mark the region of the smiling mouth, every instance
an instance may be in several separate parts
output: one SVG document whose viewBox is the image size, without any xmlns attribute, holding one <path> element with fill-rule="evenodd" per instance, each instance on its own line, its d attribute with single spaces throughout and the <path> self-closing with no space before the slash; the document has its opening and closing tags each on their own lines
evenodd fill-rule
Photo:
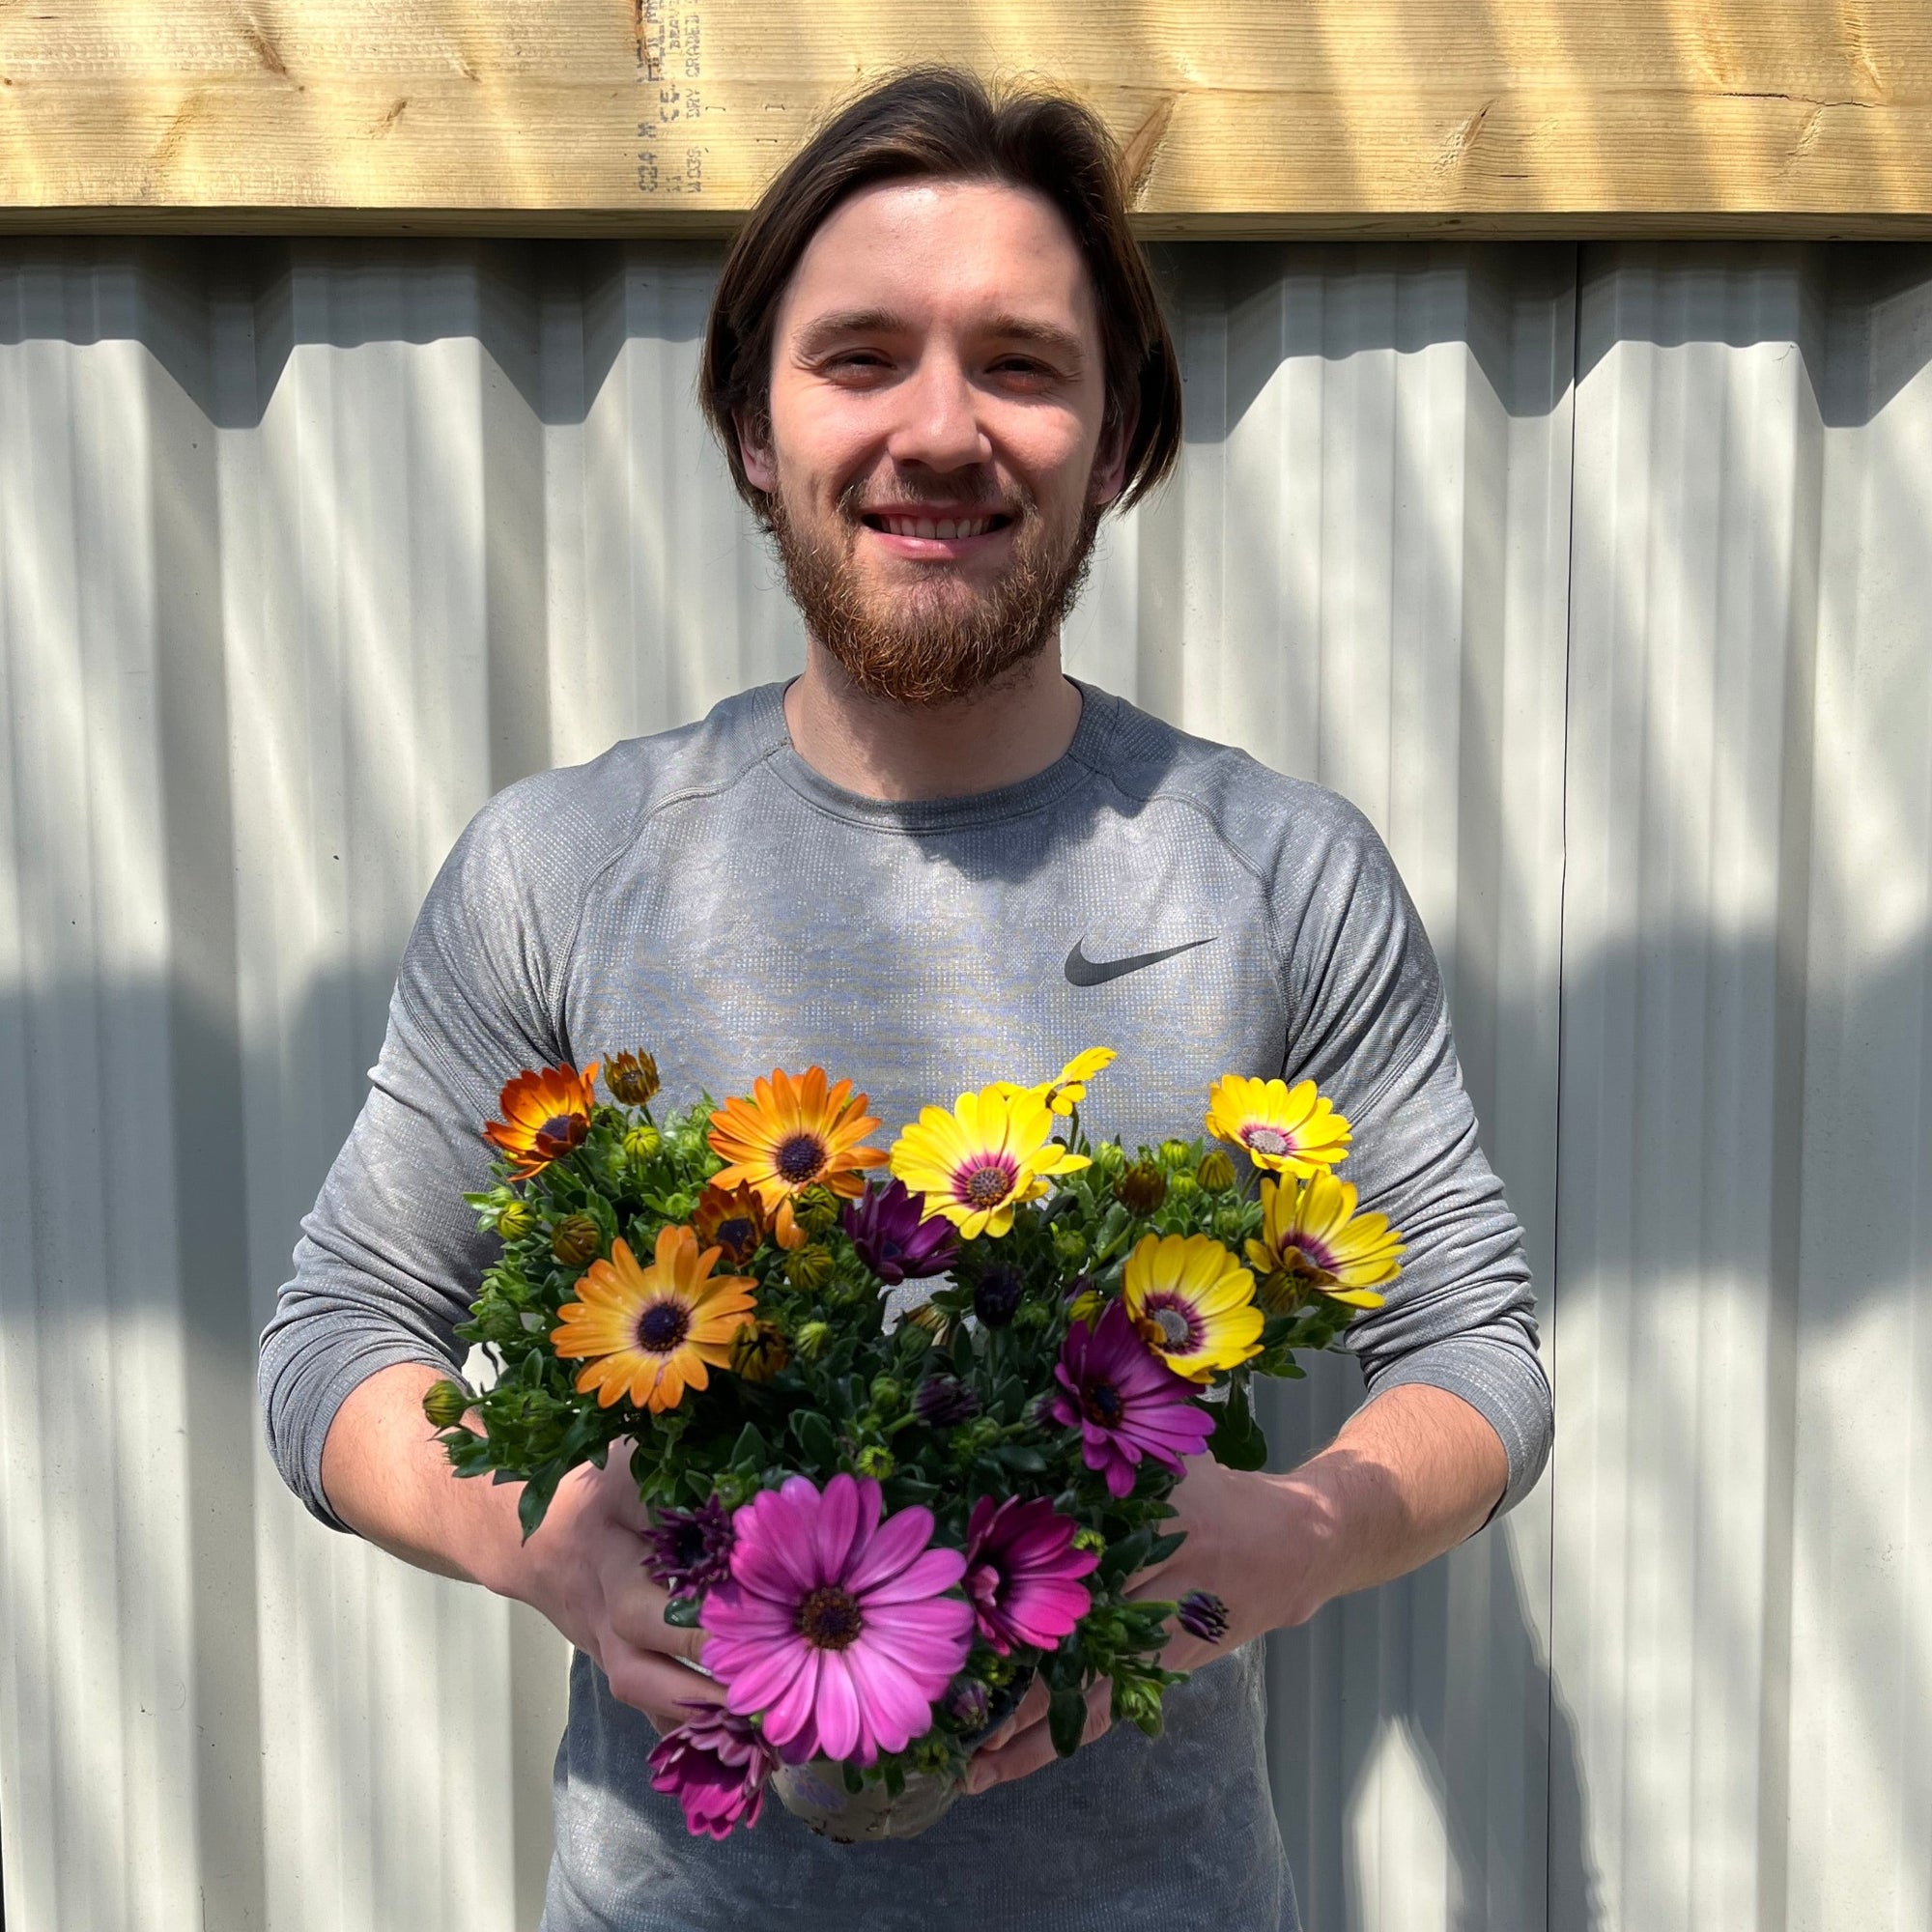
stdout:
<svg viewBox="0 0 1932 1932">
<path fill-rule="evenodd" d="M 866 526 L 879 532 L 904 537 L 932 540 L 954 540 L 979 536 L 1006 527 L 1014 520 L 1006 513 L 992 513 L 973 518 L 933 518 L 872 512 L 864 514 L 862 520 Z"/>
</svg>

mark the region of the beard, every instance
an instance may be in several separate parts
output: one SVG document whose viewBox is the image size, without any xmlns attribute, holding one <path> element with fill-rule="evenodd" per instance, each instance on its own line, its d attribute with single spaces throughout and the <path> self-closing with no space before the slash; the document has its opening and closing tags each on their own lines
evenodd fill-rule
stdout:
<svg viewBox="0 0 1932 1932">
<path fill-rule="evenodd" d="M 768 519 L 790 593 L 811 633 L 862 692 L 901 705 L 927 707 L 956 701 L 992 688 L 1039 656 L 1080 595 L 1091 561 L 1102 509 L 1088 503 L 1074 528 L 1064 536 L 1050 527 L 1031 496 L 996 507 L 1012 518 L 1009 567 L 996 584 L 980 592 L 944 565 L 921 566 L 923 581 L 901 589 L 868 590 L 855 562 L 865 484 L 857 481 L 840 494 L 836 510 L 843 541 L 828 544 L 795 525 L 778 492 L 767 498 Z"/>
</svg>

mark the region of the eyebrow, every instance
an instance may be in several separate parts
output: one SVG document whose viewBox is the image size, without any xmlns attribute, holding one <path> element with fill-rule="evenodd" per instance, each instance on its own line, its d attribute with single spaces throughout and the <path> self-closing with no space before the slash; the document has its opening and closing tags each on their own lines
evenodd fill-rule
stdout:
<svg viewBox="0 0 1932 1932">
<path fill-rule="evenodd" d="M 797 346 L 800 353 L 810 356 L 852 336 L 915 333 L 915 324 L 890 310 L 874 308 L 833 312 L 813 318 L 800 332 Z M 1054 325 L 1009 314 L 994 316 L 981 332 L 1001 339 L 1026 342 L 1056 353 L 1077 367 L 1084 361 L 1084 347 L 1077 335 Z"/>
</svg>

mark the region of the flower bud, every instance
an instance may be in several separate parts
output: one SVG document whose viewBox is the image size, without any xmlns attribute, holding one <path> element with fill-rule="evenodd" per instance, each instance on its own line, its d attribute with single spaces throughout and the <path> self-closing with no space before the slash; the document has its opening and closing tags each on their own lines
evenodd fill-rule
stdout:
<svg viewBox="0 0 1932 1932">
<path fill-rule="evenodd" d="M 833 1331 L 829 1323 L 822 1321 L 809 1321 L 800 1327 L 794 1339 L 796 1351 L 804 1360 L 814 1361 L 821 1355 L 832 1338 Z"/>
<path fill-rule="evenodd" d="M 808 1245 L 790 1252 L 786 1264 L 786 1275 L 790 1284 L 806 1293 L 821 1293 L 832 1282 L 835 1270 L 834 1257 L 823 1246 Z"/>
<path fill-rule="evenodd" d="M 1200 1192 L 1200 1184 L 1193 1172 L 1183 1170 L 1173 1175 L 1169 1183 L 1169 1199 L 1179 1201 L 1191 1198 Z"/>
<path fill-rule="evenodd" d="M 889 1417 L 895 1413 L 903 1399 L 903 1391 L 899 1382 L 889 1376 L 880 1375 L 871 1381 L 869 1392 L 871 1405 L 882 1417 Z"/>
<path fill-rule="evenodd" d="M 657 1128 L 647 1123 L 641 1123 L 627 1131 L 623 1138 L 623 1150 L 633 1163 L 641 1166 L 656 1156 L 662 1147 L 662 1136 Z"/>
<path fill-rule="evenodd" d="M 445 1378 L 430 1385 L 424 1392 L 422 1399 L 423 1413 L 433 1428 L 440 1430 L 460 1426 L 473 1399 L 462 1385 Z"/>
<path fill-rule="evenodd" d="M 1012 1680 L 1014 1667 L 1009 1658 L 1005 1656 L 991 1656 L 976 1662 L 974 1667 L 987 1684 L 995 1688 L 1003 1688 Z"/>
<path fill-rule="evenodd" d="M 1010 1322 L 1018 1307 L 1023 1290 L 1023 1278 L 1017 1268 L 1006 1264 L 996 1264 L 985 1270 L 974 1289 L 974 1314 L 987 1328 L 1001 1328 Z"/>
<path fill-rule="evenodd" d="M 941 1706 L 944 1713 L 960 1730 L 970 1734 L 984 1728 L 990 1714 L 990 1697 L 986 1685 L 976 1678 L 966 1678 L 955 1682 L 945 1693 Z"/>
<path fill-rule="evenodd" d="M 1086 1551 L 1105 1552 L 1107 1541 L 1103 1533 L 1092 1527 L 1084 1526 L 1076 1531 L 1072 1540 L 1073 1548 Z"/>
<path fill-rule="evenodd" d="M 1226 1193 L 1236 1185 L 1236 1170 L 1230 1157 L 1222 1149 L 1214 1148 L 1205 1153 L 1197 1169 L 1195 1178 L 1203 1190 L 1211 1193 Z"/>
<path fill-rule="evenodd" d="M 1177 1607 L 1178 1620 L 1184 1631 L 1204 1641 L 1217 1643 L 1226 1636 L 1229 1627 L 1229 1610 L 1224 1601 L 1214 1594 L 1204 1591 L 1192 1591 L 1181 1597 Z"/>
<path fill-rule="evenodd" d="M 1091 1329 L 1094 1327 L 1104 1305 L 1104 1299 L 1098 1291 L 1089 1285 L 1068 1303 L 1068 1321 L 1083 1323 Z"/>
<path fill-rule="evenodd" d="M 1162 1168 L 1151 1161 L 1137 1161 L 1122 1174 L 1115 1187 L 1116 1198 L 1132 1213 L 1145 1217 L 1156 1212 L 1168 1197 L 1168 1179 Z"/>
<path fill-rule="evenodd" d="M 597 1258 L 602 1248 L 602 1233 L 595 1221 L 585 1214 L 573 1214 L 554 1225 L 552 1231 L 551 1248 L 554 1259 L 564 1266 L 582 1267 Z"/>
<path fill-rule="evenodd" d="M 660 1089 L 659 1071 L 654 1057 L 648 1053 L 625 1051 L 616 1055 L 606 1064 L 605 1078 L 607 1087 L 615 1100 L 626 1106 L 639 1107 L 647 1104 Z"/>
<path fill-rule="evenodd" d="M 1169 1172 L 1178 1172 L 1193 1164 L 1192 1148 L 1186 1143 L 1172 1139 L 1163 1142 L 1156 1157 Z"/>
<path fill-rule="evenodd" d="M 882 1445 L 872 1444 L 861 1448 L 854 1459 L 856 1471 L 860 1476 L 882 1480 L 892 1475 L 895 1469 L 895 1461 L 891 1451 Z"/>
<path fill-rule="evenodd" d="M 839 1216 L 839 1201 L 823 1183 L 815 1183 L 800 1191 L 793 1205 L 794 1219 L 810 1237 L 815 1240 L 822 1239 L 838 1224 Z"/>
<path fill-rule="evenodd" d="M 922 1382 L 915 1395 L 914 1409 L 923 1421 L 935 1428 L 952 1428 L 971 1420 L 979 1413 L 980 1403 L 978 1393 L 955 1377 L 939 1374 Z"/>
<path fill-rule="evenodd" d="M 1118 1142 L 1107 1141 L 1099 1144 L 1094 1149 L 1092 1159 L 1094 1169 L 1100 1175 L 1118 1175 L 1129 1164 L 1127 1156 Z"/>
<path fill-rule="evenodd" d="M 1078 1268 L 1088 1257 L 1090 1245 L 1086 1233 L 1080 1228 L 1062 1225 L 1054 1228 L 1052 1237 L 1056 1260 L 1065 1268 Z"/>
<path fill-rule="evenodd" d="M 539 1218 L 535 1210 L 526 1202 L 517 1200 L 504 1207 L 497 1215 L 497 1230 L 502 1239 L 507 1242 L 522 1238 L 535 1230 L 539 1223 Z"/>
<path fill-rule="evenodd" d="M 1038 1333 L 1046 1327 L 1052 1319 L 1051 1312 L 1045 1304 L 1037 1300 L 1023 1301 L 1015 1316 L 1014 1324 L 1017 1331 Z"/>
<path fill-rule="evenodd" d="M 952 1769 L 952 1753 L 946 1740 L 935 1732 L 914 1743 L 909 1755 L 915 1771 L 930 1776 L 940 1776 Z"/>
<path fill-rule="evenodd" d="M 1116 1679 L 1113 1690 L 1114 1714 L 1119 1720 L 1131 1721 L 1144 1730 L 1156 1732 L 1161 1722 L 1161 1687 L 1132 1679 L 1123 1682 Z"/>
<path fill-rule="evenodd" d="M 738 1329 L 731 1343 L 731 1370 L 744 1380 L 753 1383 L 768 1383 L 788 1363 L 790 1350 L 783 1333 L 770 1321 L 758 1321 Z"/>
</svg>

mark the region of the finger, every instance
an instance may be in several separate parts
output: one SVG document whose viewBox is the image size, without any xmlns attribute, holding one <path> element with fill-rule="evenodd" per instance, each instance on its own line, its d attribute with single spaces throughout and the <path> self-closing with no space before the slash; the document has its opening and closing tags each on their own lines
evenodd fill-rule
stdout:
<svg viewBox="0 0 1932 1932">
<path fill-rule="evenodd" d="M 613 1695 L 620 1701 L 646 1714 L 661 1733 L 684 1723 L 692 1714 L 680 1708 L 687 1702 L 714 1704 L 722 1700 L 717 1682 L 702 1673 L 653 1651 L 615 1639 L 606 1647 L 604 1668 Z"/>
<path fill-rule="evenodd" d="M 1037 1771 L 1057 1757 L 1048 1723 L 1040 1721 L 1028 1726 L 999 1749 L 977 1754 L 968 1773 L 968 1791 L 978 1794 L 999 1783 L 1012 1781 Z M 1105 1733 L 1111 1726 L 1111 1684 L 1103 1680 L 1091 1687 L 1086 1695 L 1088 1715 L 1080 1742 L 1085 1746 Z"/>
<path fill-rule="evenodd" d="M 1048 1693 L 1043 1683 L 1037 1678 L 1030 1686 L 1013 1713 L 999 1725 L 976 1749 L 982 1751 L 999 1748 L 1020 1730 L 1029 1727 L 1044 1717 L 1048 1701 Z"/>
<path fill-rule="evenodd" d="M 663 1612 L 669 1600 L 661 1588 L 640 1577 L 606 1593 L 611 1628 L 618 1638 L 635 1648 L 659 1654 L 688 1665 L 699 1663 L 706 1634 L 703 1630 L 668 1624 Z"/>
</svg>

